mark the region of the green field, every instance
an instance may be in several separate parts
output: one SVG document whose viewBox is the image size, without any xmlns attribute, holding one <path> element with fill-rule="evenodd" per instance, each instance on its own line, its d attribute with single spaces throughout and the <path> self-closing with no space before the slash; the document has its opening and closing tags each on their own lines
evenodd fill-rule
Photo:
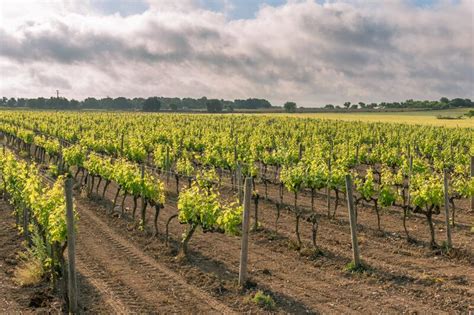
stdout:
<svg viewBox="0 0 474 315">
<path fill-rule="evenodd" d="M 428 111 L 398 112 L 377 112 L 371 113 L 367 112 L 355 113 L 357 112 L 345 113 L 319 113 L 297 114 L 292 114 L 292 116 L 307 117 L 329 119 L 334 119 L 350 121 L 386 122 L 395 123 L 417 124 L 430 125 L 452 127 L 467 127 L 474 128 L 474 119 L 465 118 L 461 119 L 437 119 L 437 115 L 448 116 L 457 116 L 466 113 L 469 109 L 450 109 L 452 110 Z"/>
</svg>

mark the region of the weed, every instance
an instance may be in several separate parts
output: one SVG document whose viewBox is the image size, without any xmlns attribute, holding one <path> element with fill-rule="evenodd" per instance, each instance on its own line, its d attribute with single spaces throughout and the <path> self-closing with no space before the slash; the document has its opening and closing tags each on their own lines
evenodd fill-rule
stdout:
<svg viewBox="0 0 474 315">
<path fill-rule="evenodd" d="M 260 307 L 264 308 L 265 309 L 270 310 L 274 309 L 275 305 L 275 302 L 271 296 L 266 294 L 262 291 L 258 291 L 251 300 Z"/>
</svg>

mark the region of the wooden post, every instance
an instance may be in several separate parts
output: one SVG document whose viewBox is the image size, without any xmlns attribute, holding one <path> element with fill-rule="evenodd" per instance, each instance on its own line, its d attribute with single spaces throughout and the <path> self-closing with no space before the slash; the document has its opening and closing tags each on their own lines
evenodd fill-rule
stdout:
<svg viewBox="0 0 474 315">
<path fill-rule="evenodd" d="M 92 179 L 92 175 L 89 171 L 88 169 L 87 171 L 87 188 L 86 186 L 87 192 L 87 196 L 90 196 L 90 191 L 92 191 L 92 187 L 91 183 Z M 116 209 L 112 209 L 112 213 L 114 210 Z"/>
<path fill-rule="evenodd" d="M 236 182 L 238 194 L 238 197 L 239 203 L 242 203 L 242 172 L 240 163 L 237 164 L 236 178 Z"/>
<path fill-rule="evenodd" d="M 351 177 L 348 173 L 345 177 L 347 196 L 347 200 L 348 208 L 350 223 L 351 236 L 353 252 L 353 261 L 356 269 L 360 266 L 360 260 L 358 244 L 357 237 L 357 226 L 355 213 L 354 208 L 353 196 L 352 191 L 352 181 Z"/>
<path fill-rule="evenodd" d="M 74 219 L 73 204 L 72 191 L 73 181 L 71 178 L 67 178 L 65 182 L 66 211 L 67 225 L 67 239 L 68 261 L 68 292 L 69 312 L 75 314 L 78 310 L 77 304 L 78 294 L 76 277 L 75 262 L 75 240 Z"/>
<path fill-rule="evenodd" d="M 120 152 L 120 153 L 123 157 L 124 147 L 124 134 L 122 131 L 121 137 Z"/>
<path fill-rule="evenodd" d="M 29 246 L 31 245 L 31 241 L 29 233 L 29 211 L 28 207 L 23 207 L 23 234 L 28 245 Z"/>
<path fill-rule="evenodd" d="M 474 177 L 474 156 L 471 156 L 470 165 L 470 176 L 473 177 Z M 471 196 L 471 211 L 474 211 L 474 196 Z"/>
<path fill-rule="evenodd" d="M 407 185 L 408 183 L 407 196 L 407 205 L 410 206 L 411 202 L 410 189 L 411 191 L 411 179 L 413 167 L 413 158 L 410 154 L 409 161 L 409 171 Z"/>
<path fill-rule="evenodd" d="M 330 189 L 329 184 L 331 173 L 331 157 L 329 157 L 328 162 L 328 173 L 329 175 L 327 181 L 326 193 L 327 197 L 326 203 L 327 205 L 328 217 L 330 217 L 330 212 L 331 200 L 330 193 L 331 193 Z"/>
<path fill-rule="evenodd" d="M 245 178 L 244 202 L 243 207 L 242 233 L 241 252 L 240 259 L 239 276 L 239 280 L 238 282 L 239 286 L 245 286 L 247 279 L 247 273 L 248 251 L 248 238 L 249 234 L 250 212 L 250 206 L 252 190 L 252 181 L 250 177 Z"/>
<path fill-rule="evenodd" d="M 447 244 L 447 248 L 449 251 L 452 247 L 451 231 L 450 226 L 449 217 L 450 219 L 449 210 L 449 205 L 448 176 L 447 170 L 445 168 L 444 173 L 444 195 L 445 211 L 445 215 L 446 233 L 447 241 L 446 246 Z"/>
<path fill-rule="evenodd" d="M 143 229 L 145 228 L 146 214 L 146 206 L 145 197 L 143 196 L 143 192 L 142 190 L 141 203 L 141 222 Z M 143 163 L 141 165 L 141 180 L 142 186 L 144 183 L 145 167 Z"/>
<path fill-rule="evenodd" d="M 62 175 L 63 173 L 62 164 L 63 166 L 63 147 L 62 142 L 60 139 L 59 142 L 58 163 L 57 168 L 58 166 L 58 171 L 59 175 Z"/>
<path fill-rule="evenodd" d="M 170 158 L 169 154 L 170 154 L 169 150 L 169 146 L 167 146 L 166 149 L 166 154 L 165 161 L 166 165 L 165 166 L 167 173 L 167 183 L 169 183 L 170 173 L 171 170 L 170 165 Z"/>
</svg>

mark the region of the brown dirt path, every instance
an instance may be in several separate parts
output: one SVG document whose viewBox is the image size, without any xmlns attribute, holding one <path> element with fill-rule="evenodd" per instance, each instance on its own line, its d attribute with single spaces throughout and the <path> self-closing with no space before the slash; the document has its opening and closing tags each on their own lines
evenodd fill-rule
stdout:
<svg viewBox="0 0 474 315">
<path fill-rule="evenodd" d="M 80 218 L 78 222 L 77 253 L 78 270 L 87 277 L 101 294 L 104 301 L 115 313 L 222 313 L 230 314 L 234 312 L 230 308 L 216 301 L 198 288 L 188 284 L 177 274 L 145 254 L 127 239 L 112 229 L 90 210 L 91 205 L 81 198 L 76 198 L 76 205 Z"/>
</svg>

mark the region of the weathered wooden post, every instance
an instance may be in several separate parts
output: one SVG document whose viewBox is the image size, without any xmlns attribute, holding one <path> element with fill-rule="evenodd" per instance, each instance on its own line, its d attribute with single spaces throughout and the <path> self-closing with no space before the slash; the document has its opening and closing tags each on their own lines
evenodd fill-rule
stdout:
<svg viewBox="0 0 474 315">
<path fill-rule="evenodd" d="M 166 146 L 166 161 L 165 159 L 166 166 L 165 166 L 167 173 L 167 185 L 169 182 L 171 169 L 170 160 L 170 150 L 169 146 Z"/>
<path fill-rule="evenodd" d="M 410 206 L 411 202 L 411 197 L 410 193 L 411 187 L 411 179 L 413 168 L 413 158 L 410 154 L 409 161 L 409 170 L 407 184 L 408 185 L 407 192 L 407 205 Z"/>
<path fill-rule="evenodd" d="M 123 157 L 124 149 L 124 134 L 122 131 L 121 138 L 120 149 L 120 153 Z"/>
<path fill-rule="evenodd" d="M 349 213 L 350 225 L 352 245 L 353 253 L 353 261 L 356 269 L 361 266 L 357 237 L 357 226 L 354 205 L 353 198 L 352 185 L 352 181 L 351 177 L 348 173 L 345 177 L 347 196 L 348 211 Z"/>
<path fill-rule="evenodd" d="M 65 182 L 66 211 L 67 227 L 67 239 L 68 261 L 68 300 L 69 312 L 75 314 L 78 310 L 77 302 L 78 298 L 78 293 L 76 277 L 75 262 L 75 236 L 74 221 L 73 200 L 72 193 L 73 181 L 71 178 L 67 178 Z"/>
<path fill-rule="evenodd" d="M 242 203 L 242 172 L 240 163 L 237 164 L 236 178 L 236 182 L 238 194 L 238 197 L 239 203 Z"/>
<path fill-rule="evenodd" d="M 63 145 L 61 139 L 60 138 L 59 142 L 58 163 L 58 166 L 57 164 L 58 170 L 58 172 L 61 176 L 63 173 Z"/>
<path fill-rule="evenodd" d="M 239 286 L 243 286 L 246 284 L 247 278 L 248 249 L 249 226 L 250 220 L 250 206 L 252 190 L 252 181 L 250 177 L 247 177 L 245 180 L 244 201 L 243 206 L 242 234 L 241 249 L 240 261 L 239 276 Z"/>
<path fill-rule="evenodd" d="M 449 251 L 452 247 L 451 231 L 449 219 L 450 218 L 449 211 L 449 204 L 448 177 L 448 173 L 446 169 L 444 169 L 444 200 L 445 206 L 444 204 L 445 210 L 445 219 L 446 231 L 447 243 L 446 241 L 447 248 Z"/>
<path fill-rule="evenodd" d="M 146 202 L 144 194 L 144 191 L 142 190 L 141 203 L 141 225 L 145 230 L 146 216 Z M 144 183 L 145 167 L 143 163 L 141 165 L 141 180 L 142 188 L 143 188 Z"/>
<path fill-rule="evenodd" d="M 470 165 L 470 176 L 473 177 L 474 177 L 474 156 L 471 156 Z M 474 211 L 474 196 L 471 196 L 471 211 Z"/>
<path fill-rule="evenodd" d="M 330 196 L 331 192 L 329 182 L 330 184 L 331 170 L 331 157 L 329 157 L 328 160 L 328 178 L 326 184 L 327 185 L 326 189 L 326 193 L 327 201 L 326 199 L 327 207 L 328 219 L 330 216 L 331 198 Z"/>
</svg>

